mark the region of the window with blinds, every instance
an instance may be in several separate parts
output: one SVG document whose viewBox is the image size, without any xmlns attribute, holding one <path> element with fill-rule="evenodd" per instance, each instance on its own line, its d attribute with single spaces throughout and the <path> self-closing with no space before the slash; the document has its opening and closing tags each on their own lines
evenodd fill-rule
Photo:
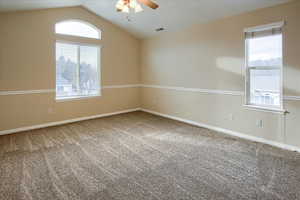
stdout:
<svg viewBox="0 0 300 200">
<path fill-rule="evenodd" d="M 282 100 L 282 79 L 283 57 L 283 37 L 282 30 L 284 22 L 245 29 L 246 57 L 246 104 L 248 105 L 271 109 L 283 109 Z"/>
</svg>

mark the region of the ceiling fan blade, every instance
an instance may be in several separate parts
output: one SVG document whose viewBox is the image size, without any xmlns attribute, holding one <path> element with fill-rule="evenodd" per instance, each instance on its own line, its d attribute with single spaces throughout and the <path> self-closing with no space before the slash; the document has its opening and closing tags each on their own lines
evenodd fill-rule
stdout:
<svg viewBox="0 0 300 200">
<path fill-rule="evenodd" d="M 138 0 L 139 2 L 144 4 L 148 6 L 153 9 L 157 9 L 159 6 L 159 5 L 150 0 Z"/>
</svg>

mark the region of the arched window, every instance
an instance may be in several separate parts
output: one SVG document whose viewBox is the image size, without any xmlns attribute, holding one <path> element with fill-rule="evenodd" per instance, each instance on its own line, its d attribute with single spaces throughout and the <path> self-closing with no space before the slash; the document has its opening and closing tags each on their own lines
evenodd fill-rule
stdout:
<svg viewBox="0 0 300 200">
<path fill-rule="evenodd" d="M 101 34 L 100 30 L 91 24 L 82 21 L 74 20 L 68 20 L 55 24 L 55 31 L 57 40 L 56 43 L 56 99 L 60 100 L 90 97 L 101 96 L 101 61 L 100 63 L 101 55 L 101 48 L 100 44 Z M 59 34 L 79 36 L 75 38 L 68 38 L 72 41 L 66 41 L 66 39 L 60 40 Z M 100 40 L 95 40 L 85 41 L 82 44 L 82 37 Z"/>
<path fill-rule="evenodd" d="M 70 20 L 66 21 L 60 22 L 55 25 L 55 32 L 58 34 L 70 35 L 75 36 L 90 38 L 97 39 L 101 39 L 101 31 L 94 26 L 86 22 L 78 20 Z"/>
</svg>

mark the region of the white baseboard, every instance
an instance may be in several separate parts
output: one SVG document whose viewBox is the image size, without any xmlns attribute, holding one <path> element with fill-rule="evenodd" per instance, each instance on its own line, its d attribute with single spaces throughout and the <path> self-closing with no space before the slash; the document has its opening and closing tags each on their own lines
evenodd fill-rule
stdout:
<svg viewBox="0 0 300 200">
<path fill-rule="evenodd" d="M 245 134 L 226 129 L 197 122 L 190 120 L 185 119 L 169 115 L 161 113 L 146 109 L 141 109 L 141 111 L 164 117 L 171 119 L 189 124 L 200 127 L 205 128 L 216 131 L 222 133 L 232 136 L 237 137 L 248 140 L 261 143 L 270 145 L 276 147 L 286 150 L 300 152 L 300 148 L 295 146 L 284 144 L 279 142 L 273 141 L 258 137 L 252 136 Z"/>
<path fill-rule="evenodd" d="M 76 122 L 93 119 L 110 116 L 127 113 L 132 112 L 139 111 L 142 109 L 138 108 L 134 108 L 136 109 L 131 109 L 119 111 L 111 113 L 107 113 L 98 115 L 96 115 L 85 117 L 78 118 L 67 120 L 55 122 L 53 122 L 37 125 L 24 127 L 13 129 L 0 131 L 0 135 L 4 135 L 9 134 L 26 131 L 43 128 L 60 125 Z"/>
</svg>

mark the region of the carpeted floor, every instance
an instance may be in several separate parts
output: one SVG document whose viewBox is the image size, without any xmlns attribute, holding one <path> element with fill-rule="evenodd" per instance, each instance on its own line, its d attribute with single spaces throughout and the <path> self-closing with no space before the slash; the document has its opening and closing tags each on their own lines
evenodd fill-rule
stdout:
<svg viewBox="0 0 300 200">
<path fill-rule="evenodd" d="M 300 154 L 281 150 L 269 146 L 233 138 L 207 130 L 141 112 L 135 112 L 116 116 L 65 125 L 4 136 L 0 136 L 0 199 L 19 200 L 36 200 L 40 199 L 53 200 L 59 199 L 74 200 L 80 199 L 85 200 L 97 199 L 102 200 L 145 200 L 185 200 L 189 199 L 220 200 L 231 199 L 235 200 L 250 199 L 275 200 L 280 199 L 293 200 L 300 199 Z"/>
</svg>

